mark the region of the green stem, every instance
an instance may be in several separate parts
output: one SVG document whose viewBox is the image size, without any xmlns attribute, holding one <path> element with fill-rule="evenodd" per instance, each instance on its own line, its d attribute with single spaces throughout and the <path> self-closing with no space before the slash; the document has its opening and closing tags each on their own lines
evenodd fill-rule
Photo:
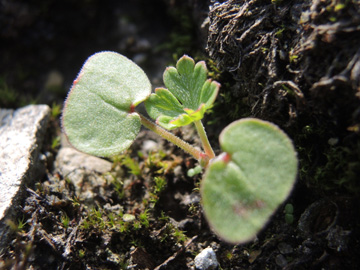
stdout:
<svg viewBox="0 0 360 270">
<path fill-rule="evenodd" d="M 194 121 L 196 129 L 198 133 L 200 138 L 205 152 L 207 156 L 211 159 L 215 157 L 215 154 L 211 146 L 207 136 L 203 125 L 200 119 L 196 121 Z"/>
<path fill-rule="evenodd" d="M 207 158 L 206 154 L 192 146 L 178 137 L 159 126 L 154 123 L 139 113 L 141 119 L 141 123 L 146 127 L 165 139 L 173 143 L 183 150 L 191 155 L 196 159 L 200 161 L 206 159 L 208 159 Z"/>
</svg>

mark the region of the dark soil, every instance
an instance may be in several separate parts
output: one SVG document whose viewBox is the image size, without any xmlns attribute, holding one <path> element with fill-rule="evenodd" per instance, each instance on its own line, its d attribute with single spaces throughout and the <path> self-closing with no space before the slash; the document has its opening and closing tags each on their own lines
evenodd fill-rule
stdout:
<svg viewBox="0 0 360 270">
<path fill-rule="evenodd" d="M 43 152 L 48 155 L 47 174 L 28 189 L 28 195 L 18 220 L 13 221 L 14 237 L 0 260 L 0 269 L 191 269 L 194 265 L 194 257 L 209 245 L 216 253 L 221 269 L 356 269 L 360 266 L 359 244 L 360 140 L 360 4 L 356 1 L 235 1 L 219 1 L 210 8 L 208 1 L 97 1 L 41 1 L 5 0 L 0 3 L 1 45 L 0 86 L 2 107 L 18 107 L 31 102 L 54 104 L 61 104 L 72 82 L 85 59 L 96 51 L 113 50 L 138 60 L 155 85 L 162 85 L 161 76 L 165 67 L 184 53 L 205 59 L 213 77 L 222 84 L 221 92 L 211 114 L 204 120 L 212 145 L 218 148 L 217 136 L 227 124 L 242 117 L 254 116 L 274 122 L 286 131 L 293 140 L 298 153 L 300 163 L 297 183 L 287 202 L 293 204 L 292 222 L 285 220 L 284 206 L 280 207 L 266 227 L 253 242 L 235 246 L 224 243 L 213 234 L 202 214 L 198 189 L 202 176 L 187 177 L 186 172 L 197 163 L 176 148 L 147 131 L 143 131 L 129 151 L 113 161 L 112 180 L 106 181 L 100 189 L 89 188 L 95 196 L 91 205 L 76 198 L 74 185 L 52 165 L 59 146 L 51 145 L 60 132 L 59 115 L 52 118 Z M 143 151 L 142 142 L 153 139 L 161 150 L 151 153 Z M 52 71 L 62 74 L 60 83 L 48 86 L 47 82 Z M 191 133 L 191 128 L 177 132 L 191 142 L 198 143 Z M 132 222 L 124 222 L 119 214 L 130 214 L 136 219 Z M 88 178 L 103 177 L 94 172 Z M 128 157 L 135 163 L 123 162 Z M 208 14 L 210 20 L 203 22 Z M 140 170 L 134 173 L 134 166 Z"/>
</svg>

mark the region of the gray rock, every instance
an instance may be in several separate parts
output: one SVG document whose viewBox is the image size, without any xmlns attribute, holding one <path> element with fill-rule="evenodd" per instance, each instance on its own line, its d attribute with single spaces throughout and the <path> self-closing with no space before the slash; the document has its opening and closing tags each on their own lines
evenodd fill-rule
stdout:
<svg viewBox="0 0 360 270">
<path fill-rule="evenodd" d="M 71 147 L 64 147 L 60 149 L 56 158 L 55 165 L 57 169 L 63 176 L 65 178 L 69 179 L 74 185 L 77 196 L 87 204 L 91 204 L 95 195 L 93 194 L 92 190 L 97 187 L 100 187 L 105 184 L 106 179 L 104 179 L 101 175 L 110 171 L 112 166 L 112 163 L 106 160 L 80 152 L 75 149 Z"/>
<path fill-rule="evenodd" d="M 209 247 L 205 249 L 195 257 L 195 268 L 199 270 L 214 270 L 218 268 L 219 264 L 217 260 L 216 255 L 214 251 L 211 247 Z"/>
<path fill-rule="evenodd" d="M 44 167 L 39 158 L 40 154 L 40 150 L 46 129 L 48 120 L 50 113 L 50 108 L 46 105 L 30 105 L 16 110 L 0 109 L 0 251 L 6 244 L 9 232 L 6 225 L 6 219 L 14 220 L 20 208 L 21 202 L 24 197 L 26 186 L 31 186 L 34 180 L 44 172 Z"/>
</svg>

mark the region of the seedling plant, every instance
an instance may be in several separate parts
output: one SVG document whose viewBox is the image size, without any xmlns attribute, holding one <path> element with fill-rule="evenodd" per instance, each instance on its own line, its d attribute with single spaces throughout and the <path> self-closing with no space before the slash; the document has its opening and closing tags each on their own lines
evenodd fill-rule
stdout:
<svg viewBox="0 0 360 270">
<path fill-rule="evenodd" d="M 295 182 L 297 171 L 297 158 L 292 142 L 285 133 L 272 123 L 254 118 L 241 119 L 232 123 L 221 132 L 219 140 L 222 153 L 216 157 L 210 144 L 201 120 L 214 103 L 220 87 L 218 82 L 207 79 L 207 69 L 204 61 L 195 63 L 193 59 L 185 55 L 179 59 L 175 67 L 167 67 L 163 76 L 165 88 L 157 88 L 152 94 L 150 81 L 142 69 L 129 59 L 117 53 L 108 51 L 96 53 L 87 59 L 72 86 L 64 105 L 62 120 L 63 130 L 71 144 L 80 151 L 96 156 L 111 157 L 129 148 L 139 132 L 142 125 L 176 145 L 197 159 L 201 168 L 205 171 L 200 187 L 203 211 L 211 227 L 221 239 L 231 243 L 242 243 L 253 239 L 264 226 L 272 215 L 288 196 Z M 202 143 L 202 150 L 187 143 L 169 131 L 190 124 L 194 125 Z M 150 120 L 135 109 L 143 101 L 147 112 L 155 122 Z M 188 174 L 193 175 L 201 171 L 198 167 Z"/>
</svg>

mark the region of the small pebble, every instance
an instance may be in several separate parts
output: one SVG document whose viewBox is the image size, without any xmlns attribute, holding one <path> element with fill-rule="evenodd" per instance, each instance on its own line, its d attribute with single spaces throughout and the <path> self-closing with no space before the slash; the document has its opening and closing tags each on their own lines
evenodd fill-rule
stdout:
<svg viewBox="0 0 360 270">
<path fill-rule="evenodd" d="M 149 152 L 158 150 L 159 146 L 157 145 L 159 144 L 152 140 L 147 140 L 143 142 L 142 147 L 142 151 L 146 153 L 150 153 Z"/>
<path fill-rule="evenodd" d="M 339 139 L 337 138 L 331 138 L 328 140 L 328 144 L 332 146 L 334 146 L 338 143 Z"/>
<path fill-rule="evenodd" d="M 217 260 L 216 255 L 213 249 L 209 247 L 205 249 L 195 257 L 195 266 L 197 270 L 214 270 L 218 268 L 219 264 Z"/>
<path fill-rule="evenodd" d="M 124 214 L 122 218 L 124 222 L 131 222 L 135 220 L 135 216 L 131 214 Z"/>
<path fill-rule="evenodd" d="M 176 166 L 174 169 L 174 175 L 179 177 L 180 176 L 184 175 L 183 174 L 183 171 L 181 166 L 179 165 L 180 166 Z"/>
<path fill-rule="evenodd" d="M 284 255 L 280 254 L 276 256 L 275 261 L 277 265 L 281 267 L 285 267 L 287 264 L 288 263 Z"/>
<path fill-rule="evenodd" d="M 136 54 L 133 58 L 133 60 L 136 64 L 140 65 L 146 62 L 147 58 L 147 55 L 144 53 L 140 53 Z"/>
<path fill-rule="evenodd" d="M 63 75 L 58 71 L 56 70 L 52 70 L 54 71 L 50 71 L 50 73 L 49 73 L 45 83 L 45 89 L 49 89 L 53 88 L 60 87 L 63 85 L 64 79 Z"/>
<path fill-rule="evenodd" d="M 293 249 L 289 244 L 282 242 L 280 244 L 279 242 L 278 248 L 281 254 L 289 254 L 293 252 Z"/>
</svg>

